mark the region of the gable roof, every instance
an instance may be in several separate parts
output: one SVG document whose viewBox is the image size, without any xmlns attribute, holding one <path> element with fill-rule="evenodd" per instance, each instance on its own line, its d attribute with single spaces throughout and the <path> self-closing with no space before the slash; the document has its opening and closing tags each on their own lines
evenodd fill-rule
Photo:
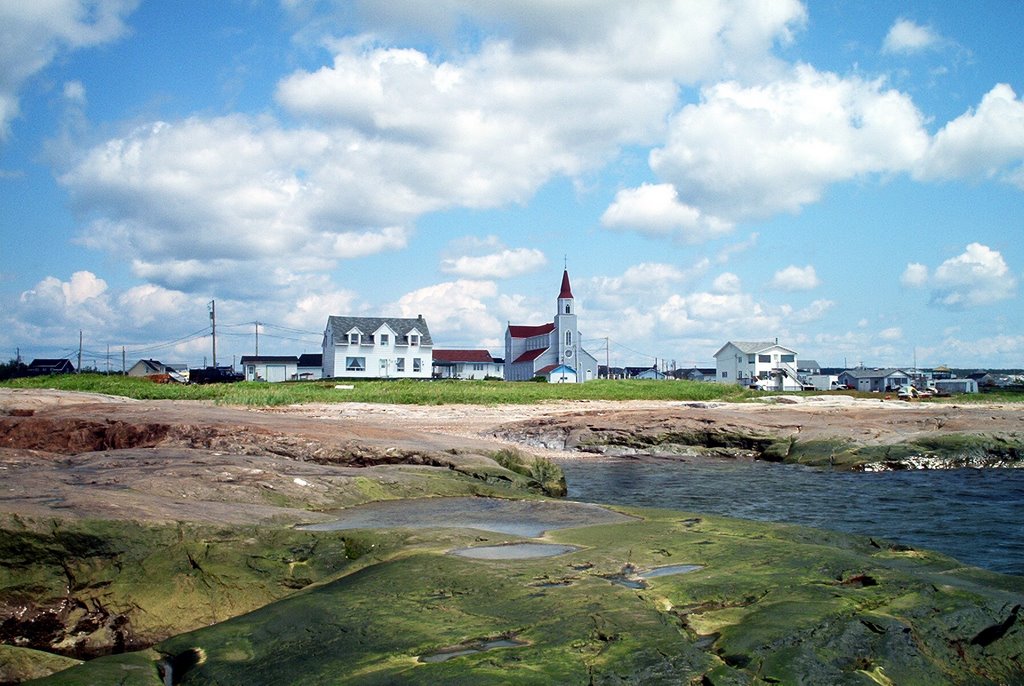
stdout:
<svg viewBox="0 0 1024 686">
<path fill-rule="evenodd" d="M 513 363 L 528 362 L 532 361 L 536 359 L 546 352 L 547 349 L 532 349 L 534 350 L 529 350 L 520 355 Z"/>
<path fill-rule="evenodd" d="M 555 323 L 548 323 L 543 325 L 533 326 L 509 325 L 508 330 L 512 338 L 529 338 L 549 333 L 555 329 Z"/>
<path fill-rule="evenodd" d="M 240 364 L 274 363 L 297 364 L 298 360 L 297 356 L 266 356 L 268 355 L 255 356 L 243 355 L 240 360 Z"/>
<path fill-rule="evenodd" d="M 298 367 L 322 367 L 322 359 L 323 355 L 320 353 L 307 353 L 305 354 L 301 354 L 298 359 Z"/>
<path fill-rule="evenodd" d="M 575 375 L 578 374 L 576 370 L 570 366 L 563 364 L 550 364 L 536 371 L 536 376 L 548 376 L 561 370 L 562 373 L 569 372 Z"/>
<path fill-rule="evenodd" d="M 332 332 L 332 344 L 337 345 L 347 345 L 346 333 L 353 329 L 357 329 L 367 334 L 375 332 L 384 324 L 394 331 L 397 336 L 404 338 L 414 330 L 419 331 L 421 338 L 421 346 L 432 346 L 432 340 L 426 322 L 422 317 L 411 318 L 364 317 L 338 316 L 333 316 L 328 317 L 327 330 Z"/>
<path fill-rule="evenodd" d="M 716 357 L 730 344 L 737 348 L 744 354 L 755 354 L 767 349 L 777 347 L 795 353 L 795 351 L 774 341 L 729 341 L 713 355 Z"/>
<path fill-rule="evenodd" d="M 485 350 L 436 349 L 432 352 L 434 361 L 452 362 L 493 363 L 494 360 L 489 351 Z"/>
<path fill-rule="evenodd" d="M 28 366 L 29 370 L 35 371 L 44 370 L 74 370 L 74 366 L 67 358 L 37 358 L 32 360 L 31 364 Z"/>
<path fill-rule="evenodd" d="M 851 369 L 845 370 L 841 373 L 855 379 L 862 379 L 885 378 L 897 374 L 910 377 L 910 374 L 904 370 L 896 368 L 883 368 L 879 369 Z"/>
</svg>

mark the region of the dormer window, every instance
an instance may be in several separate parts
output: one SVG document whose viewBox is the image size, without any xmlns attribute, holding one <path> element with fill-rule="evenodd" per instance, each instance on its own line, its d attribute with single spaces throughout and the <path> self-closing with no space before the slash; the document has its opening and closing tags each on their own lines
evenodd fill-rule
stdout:
<svg viewBox="0 0 1024 686">
<path fill-rule="evenodd" d="M 381 333 L 379 336 L 379 345 L 385 347 L 389 345 L 389 335 L 385 333 Z"/>
<path fill-rule="evenodd" d="M 350 332 L 348 335 L 348 345 L 359 345 L 361 341 L 361 334 L 358 332 Z"/>
<path fill-rule="evenodd" d="M 408 341 L 410 346 L 418 346 L 420 342 L 420 338 L 419 334 L 415 333 L 409 333 L 408 336 Z"/>
</svg>

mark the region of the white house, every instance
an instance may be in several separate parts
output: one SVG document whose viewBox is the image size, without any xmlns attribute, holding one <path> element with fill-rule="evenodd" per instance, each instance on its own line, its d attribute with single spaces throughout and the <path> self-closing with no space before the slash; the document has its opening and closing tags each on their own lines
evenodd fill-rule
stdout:
<svg viewBox="0 0 1024 686">
<path fill-rule="evenodd" d="M 433 375 L 437 378 L 470 379 L 482 380 L 488 378 L 501 378 L 503 374 L 503 365 L 486 350 L 433 349 Z"/>
<path fill-rule="evenodd" d="M 584 382 L 598 377 L 598 364 L 596 358 L 582 347 L 568 273 L 564 270 L 553 322 L 535 326 L 508 325 L 505 334 L 505 354 L 504 377 L 505 381 L 521 381 L 543 376 L 553 382 Z"/>
<path fill-rule="evenodd" d="M 242 356 L 240 362 L 243 372 L 245 381 L 256 381 L 279 382 L 295 379 L 297 375 L 298 360 L 297 356 Z"/>
<path fill-rule="evenodd" d="M 164 364 L 157 360 L 149 359 L 139 359 L 132 367 L 127 370 L 127 375 L 134 377 L 142 377 L 166 374 L 173 380 L 183 383 L 187 383 L 188 379 L 188 373 L 187 366 L 183 365 L 170 365 Z"/>
<path fill-rule="evenodd" d="M 797 375 L 797 352 L 776 342 L 757 342 L 729 341 L 714 355 L 716 362 L 716 378 L 719 383 L 737 384 L 764 390 L 791 391 L 798 391 L 804 388 Z"/>
<path fill-rule="evenodd" d="M 415 318 L 394 318 L 329 316 L 323 339 L 322 369 L 324 378 L 376 379 L 381 378 L 431 378 L 433 344 L 428 327 L 422 316 Z"/>
</svg>

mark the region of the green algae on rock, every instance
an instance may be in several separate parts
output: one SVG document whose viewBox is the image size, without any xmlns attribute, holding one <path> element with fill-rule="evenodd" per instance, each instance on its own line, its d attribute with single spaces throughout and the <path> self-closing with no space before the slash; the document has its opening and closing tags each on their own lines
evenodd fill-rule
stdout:
<svg viewBox="0 0 1024 686">
<path fill-rule="evenodd" d="M 654 510 L 626 509 L 632 520 L 550 531 L 541 540 L 580 548 L 560 556 L 519 560 L 471 560 L 445 554 L 455 547 L 522 540 L 514 536 L 447 529 L 416 529 L 398 543 L 395 530 L 361 531 L 367 540 L 391 541 L 336 575 L 248 613 L 162 641 L 154 647 L 166 664 L 182 664 L 172 682 L 184 684 L 380 684 L 459 683 L 730 684 L 789 683 L 872 684 L 998 684 L 1024 681 L 1024 631 L 1018 618 L 1024 580 L 965 567 L 944 555 L 887 545 L 865 538 L 798 527 Z M 669 563 L 700 566 L 686 573 L 649 578 L 644 589 L 631 589 L 607 581 L 627 565 L 649 570 Z M 480 644 L 514 636 L 516 648 L 464 652 L 443 661 L 424 661 L 420 657 Z M 63 674 L 88 675 L 92 661 L 41 683 L 62 683 Z M 116 659 L 138 660 L 129 655 L 104 658 L 104 670 Z"/>
</svg>

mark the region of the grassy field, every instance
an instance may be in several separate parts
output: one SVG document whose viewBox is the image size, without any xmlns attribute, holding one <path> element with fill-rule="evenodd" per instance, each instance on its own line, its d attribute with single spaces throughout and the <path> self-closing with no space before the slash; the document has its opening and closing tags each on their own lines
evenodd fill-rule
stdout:
<svg viewBox="0 0 1024 686">
<path fill-rule="evenodd" d="M 23 378 L 0 383 L 0 388 L 41 388 L 100 393 L 140 399 L 171 399 L 208 401 L 226 405 L 265 406 L 312 403 L 358 402 L 425 405 L 470 404 L 494 405 L 507 404 L 527 404 L 563 400 L 620 400 L 717 401 L 740 402 L 764 396 L 763 392 L 746 391 L 735 385 L 684 381 L 626 380 L 597 380 L 581 384 L 556 384 L 521 382 L 450 380 L 328 381 L 312 381 L 277 383 L 252 382 L 198 385 L 161 384 L 143 378 L 84 373 L 80 374 Z M 1024 402 L 1024 392 L 1003 392 L 952 396 L 914 402 Z M 855 397 L 878 398 L 878 393 L 841 392 Z"/>
<path fill-rule="evenodd" d="M 736 386 L 682 381 L 598 380 L 583 384 L 511 383 L 500 381 L 429 381 L 407 380 L 377 381 L 313 381 L 280 383 L 244 382 L 228 384 L 189 385 L 159 384 L 143 378 L 89 374 L 25 378 L 4 382 L 0 387 L 17 388 L 42 388 L 100 393 L 142 399 L 167 399 L 202 400 L 231 405 L 267 406 L 306 403 L 359 402 L 431 405 L 454 404 L 525 404 L 562 400 L 660 400 L 693 401 L 719 400 L 740 401 L 757 396 Z M 334 388 L 339 384 L 352 387 L 343 389 Z"/>
</svg>

